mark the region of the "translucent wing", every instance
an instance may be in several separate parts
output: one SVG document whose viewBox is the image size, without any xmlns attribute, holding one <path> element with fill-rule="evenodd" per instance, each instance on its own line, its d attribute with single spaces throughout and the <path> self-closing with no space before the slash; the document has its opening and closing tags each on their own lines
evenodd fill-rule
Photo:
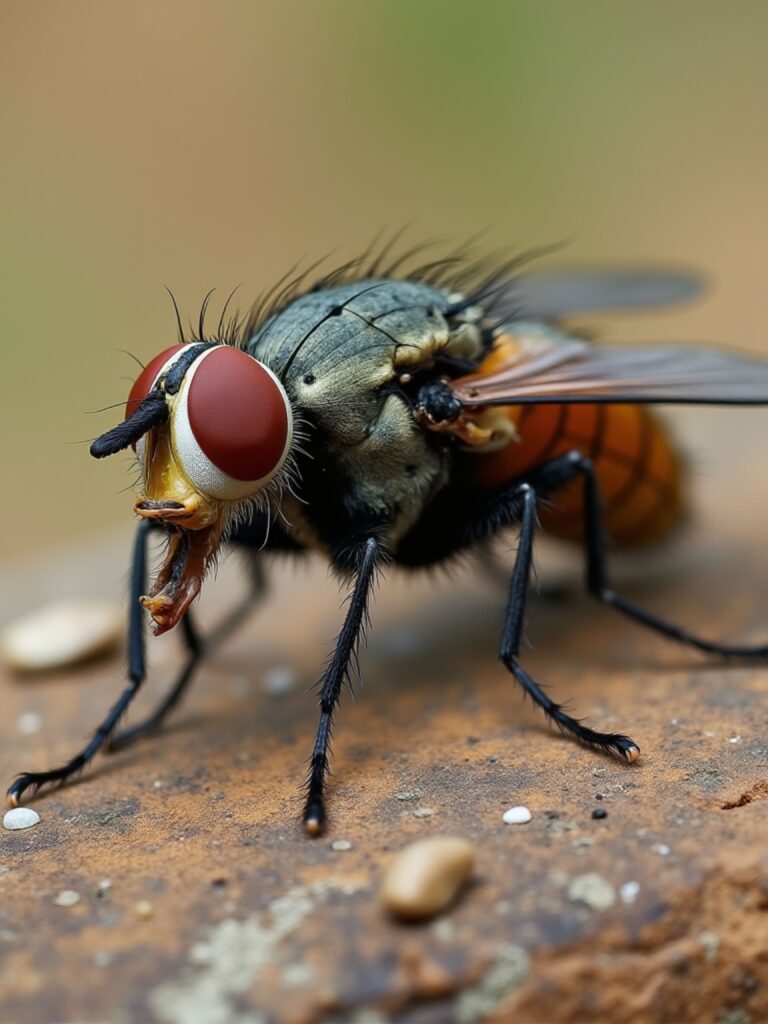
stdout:
<svg viewBox="0 0 768 1024">
<path fill-rule="evenodd" d="M 485 363 L 489 372 L 480 372 L 450 383 L 455 395 L 466 406 L 532 403 L 597 402 L 601 403 L 732 404 L 737 405 L 768 404 L 768 362 L 705 347 L 665 346 L 636 346 L 606 347 L 572 339 L 555 341 L 539 333 L 526 337 L 524 333 L 520 339 L 499 347 Z"/>
<path fill-rule="evenodd" d="M 501 320 L 513 318 L 552 319 L 576 313 L 649 308 L 674 304 L 693 298 L 703 290 L 703 281 L 690 273 L 637 268 L 633 269 L 597 271 L 548 272 L 513 279 L 494 294 L 493 313 Z"/>
</svg>

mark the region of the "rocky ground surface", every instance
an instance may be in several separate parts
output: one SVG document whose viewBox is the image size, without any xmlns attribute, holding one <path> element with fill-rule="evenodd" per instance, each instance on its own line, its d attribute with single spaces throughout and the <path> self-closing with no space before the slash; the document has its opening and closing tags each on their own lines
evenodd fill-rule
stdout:
<svg viewBox="0 0 768 1024">
<path fill-rule="evenodd" d="M 345 698 L 336 730 L 329 831 L 309 841 L 298 826 L 301 783 L 316 723 L 315 683 L 339 617 L 339 589 L 318 563 L 308 571 L 275 565 L 273 597 L 201 668 L 195 687 L 165 733 L 111 758 L 101 758 L 72 786 L 32 801 L 42 821 L 29 831 L 0 832 L 0 1018 L 6 1022 L 77 1021 L 259 1024 L 272 1021 L 431 1022 L 709 1021 L 738 1024 L 768 1020 L 768 669 L 712 662 L 646 633 L 577 593 L 578 573 L 556 555 L 542 559 L 542 581 L 565 580 L 574 596 L 542 595 L 531 605 L 527 668 L 598 728 L 627 730 L 643 749 L 633 767 L 590 752 L 551 732 L 495 659 L 503 594 L 480 574 L 381 583 L 356 701 Z M 712 466 L 695 477 L 700 513 L 683 543 L 621 574 L 627 595 L 708 635 L 756 641 L 768 637 L 768 566 L 764 522 L 768 486 L 750 419 L 735 443 L 716 452 L 715 419 L 686 420 L 693 441 L 711 431 Z M 98 720 L 121 686 L 122 654 L 80 668 L 28 680 L 2 675 L 1 770 L 8 782 L 18 769 L 47 767 L 69 756 Z M 378 900 L 379 881 L 393 853 L 414 838 L 443 833 L 468 837 L 478 848 L 475 881 L 450 911 L 428 924 L 404 925 L 388 920 Z M 67 592 L 117 596 L 122 586 L 129 539 L 121 535 L 34 565 L 7 567 L 0 606 L 4 618 Z M 180 660 L 174 637 L 152 643 L 152 674 L 132 716 L 133 722 L 160 697 Z M 233 558 L 207 588 L 200 619 L 211 624 L 244 588 Z M 531 823 L 505 826 L 501 813 L 516 803 L 531 808 Z"/>
</svg>

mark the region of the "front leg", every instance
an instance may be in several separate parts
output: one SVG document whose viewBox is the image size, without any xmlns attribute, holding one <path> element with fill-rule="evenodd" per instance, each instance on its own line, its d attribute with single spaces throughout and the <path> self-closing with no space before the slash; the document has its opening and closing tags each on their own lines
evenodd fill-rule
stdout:
<svg viewBox="0 0 768 1024">
<path fill-rule="evenodd" d="M 372 536 L 360 544 L 355 554 L 355 582 L 349 601 L 346 616 L 337 640 L 334 652 L 321 681 L 320 700 L 320 716 L 307 784 L 307 793 L 303 816 L 304 827 L 311 836 L 317 836 L 322 832 L 326 819 L 324 792 L 326 771 L 328 766 L 328 750 L 334 710 L 339 700 L 341 689 L 362 634 L 372 587 L 382 555 L 380 543 Z"/>
<path fill-rule="evenodd" d="M 9 806 L 15 807 L 19 805 L 24 794 L 28 790 L 35 792 L 43 786 L 54 784 L 63 785 L 69 778 L 82 770 L 108 742 L 123 715 L 138 692 L 146 676 L 146 664 L 144 638 L 144 616 L 139 600 L 145 589 L 148 535 L 153 526 L 149 520 L 143 520 L 138 527 L 133 548 L 130 591 L 128 641 L 128 675 L 129 681 L 103 721 L 98 727 L 88 743 L 62 766 L 39 772 L 24 772 L 17 777 L 7 791 L 6 800 Z"/>
</svg>

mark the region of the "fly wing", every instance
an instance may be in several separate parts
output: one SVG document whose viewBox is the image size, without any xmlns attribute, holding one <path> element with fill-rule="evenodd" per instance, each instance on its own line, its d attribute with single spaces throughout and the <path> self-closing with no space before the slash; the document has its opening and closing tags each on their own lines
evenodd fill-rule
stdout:
<svg viewBox="0 0 768 1024">
<path fill-rule="evenodd" d="M 678 303 L 694 297 L 703 290 L 703 281 L 691 273 L 653 269 L 625 269 L 600 271 L 547 272 L 513 279 L 495 292 L 493 303 L 493 314 L 501 321 L 512 319 L 554 319 L 576 313 L 650 308 Z"/>
<path fill-rule="evenodd" d="M 537 339 L 533 344 L 517 346 L 511 350 L 509 360 L 501 364 L 496 360 L 493 373 L 460 378 L 450 384 L 455 394 L 464 406 L 534 403 L 596 402 L 600 403 L 731 404 L 737 405 L 768 404 L 768 362 L 709 348 L 677 346 L 624 346 L 612 348 L 571 340 L 555 343 Z"/>
</svg>

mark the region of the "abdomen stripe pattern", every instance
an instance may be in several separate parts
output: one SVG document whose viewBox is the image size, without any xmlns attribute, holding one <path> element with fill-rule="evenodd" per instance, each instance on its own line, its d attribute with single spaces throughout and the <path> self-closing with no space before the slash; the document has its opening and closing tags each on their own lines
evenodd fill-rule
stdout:
<svg viewBox="0 0 768 1024">
<path fill-rule="evenodd" d="M 610 539 L 620 547 L 638 546 L 659 539 L 681 520 L 683 511 L 681 460 L 660 421 L 646 406 L 636 405 L 572 404 L 568 405 L 528 405 L 508 408 L 507 414 L 516 424 L 519 440 L 492 454 L 472 457 L 478 461 L 473 475 L 480 486 L 495 487 L 515 478 L 528 476 L 543 463 L 573 449 L 592 458 L 604 507 L 603 525 Z M 551 495 L 551 503 L 541 508 L 540 519 L 546 531 L 565 539 L 578 540 L 583 536 L 583 486 L 580 481 L 573 481 Z"/>
</svg>

